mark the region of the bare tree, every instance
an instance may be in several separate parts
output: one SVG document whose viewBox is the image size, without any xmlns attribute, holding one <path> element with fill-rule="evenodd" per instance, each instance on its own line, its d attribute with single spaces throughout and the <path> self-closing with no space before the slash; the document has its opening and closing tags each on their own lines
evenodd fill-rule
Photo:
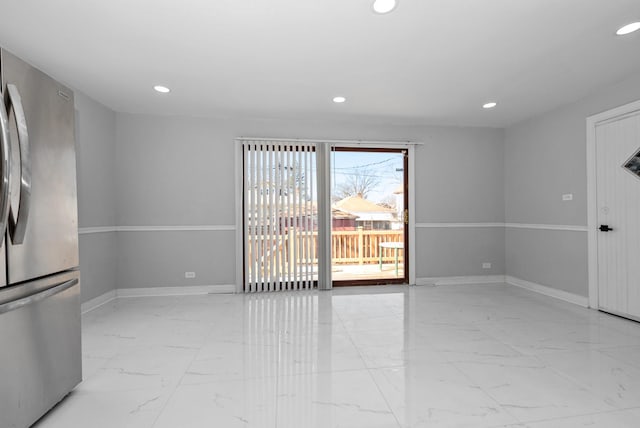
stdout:
<svg viewBox="0 0 640 428">
<path fill-rule="evenodd" d="M 383 198 L 381 202 L 377 203 L 381 206 L 392 209 L 396 210 L 396 197 L 393 195 L 388 195 Z"/>
<path fill-rule="evenodd" d="M 381 183 L 381 178 L 373 170 L 365 168 L 357 168 L 350 172 L 346 177 L 337 187 L 337 193 L 340 198 L 345 198 L 351 196 L 361 195 L 363 198 L 367 198 L 368 193 Z"/>
</svg>

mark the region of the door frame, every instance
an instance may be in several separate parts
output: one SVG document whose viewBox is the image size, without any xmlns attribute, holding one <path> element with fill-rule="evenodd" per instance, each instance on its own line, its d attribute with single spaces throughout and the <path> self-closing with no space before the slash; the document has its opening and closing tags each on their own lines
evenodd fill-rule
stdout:
<svg viewBox="0 0 640 428">
<path fill-rule="evenodd" d="M 402 182 L 403 192 L 403 205 L 402 209 L 403 213 L 406 211 L 408 217 L 409 205 L 410 201 L 409 194 L 409 177 L 412 172 L 409 168 L 409 149 L 400 147 L 354 147 L 336 144 L 331 146 L 331 152 L 358 152 L 381 153 L 394 153 L 403 155 L 403 178 Z M 371 279 L 349 280 L 338 280 L 332 279 L 332 287 L 353 286 L 382 285 L 386 283 L 391 284 L 404 284 L 409 283 L 410 261 L 410 256 L 414 249 L 409 246 L 409 226 L 406 222 L 403 229 L 403 241 L 404 245 L 403 252 L 403 268 L 404 276 L 401 278 L 387 278 Z M 332 255 L 329 258 L 329 266 L 332 267 Z M 334 232 L 330 228 L 330 235 Z"/>
<path fill-rule="evenodd" d="M 598 294 L 599 290 L 598 277 L 598 243 L 597 216 L 598 212 L 597 203 L 597 180 L 596 137 L 596 129 L 598 125 L 608 122 L 622 119 L 626 116 L 629 116 L 640 112 L 640 100 L 590 116 L 586 118 L 586 132 L 587 192 L 587 214 L 588 246 L 588 297 L 589 307 L 595 309 L 599 308 Z"/>
<path fill-rule="evenodd" d="M 410 285 L 416 283 L 415 258 L 416 258 L 415 215 L 415 150 L 416 146 L 425 144 L 421 142 L 401 141 L 373 141 L 351 140 L 308 139 L 273 138 L 251 137 L 238 137 L 234 139 L 235 167 L 235 226 L 236 246 L 235 251 L 236 293 L 244 293 L 244 287 L 243 211 L 243 163 L 242 142 L 248 140 L 270 140 L 288 142 L 296 142 L 326 144 L 327 149 L 332 145 L 339 145 L 343 147 L 350 147 L 369 148 L 373 149 L 386 147 L 404 149 L 408 150 L 408 187 L 407 191 L 409 216 L 408 231 L 408 243 L 404 243 L 410 248 L 407 259 Z M 330 174 L 326 174 L 324 184 L 330 190 Z M 322 289 L 328 290 L 332 288 L 331 280 Z M 325 150 L 325 156 L 329 158 L 330 150 Z"/>
</svg>

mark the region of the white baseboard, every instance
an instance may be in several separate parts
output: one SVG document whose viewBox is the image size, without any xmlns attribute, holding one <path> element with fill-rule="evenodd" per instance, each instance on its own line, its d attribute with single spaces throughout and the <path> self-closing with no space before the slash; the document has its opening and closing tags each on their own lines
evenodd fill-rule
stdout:
<svg viewBox="0 0 640 428">
<path fill-rule="evenodd" d="M 81 304 L 81 313 L 84 314 L 97 308 L 117 298 L 116 290 L 112 290 L 88 301 Z"/>
<path fill-rule="evenodd" d="M 113 290 L 81 304 L 81 313 L 85 314 L 109 302 L 119 298 L 154 296 L 170 296 L 193 295 L 220 294 L 236 293 L 236 285 L 214 285 L 211 286 L 166 287 L 143 288 L 121 289 Z"/>
<path fill-rule="evenodd" d="M 510 285 L 518 287 L 544 295 L 558 299 L 584 307 L 588 307 L 588 298 L 586 297 L 567 292 L 543 285 L 524 280 L 511 276 L 505 276 L 505 282 Z"/>
<path fill-rule="evenodd" d="M 416 278 L 416 285 L 430 285 L 434 286 L 449 285 L 481 284 L 505 283 L 505 275 L 482 275 L 478 276 L 465 276 L 443 277 L 436 277 Z"/>
<path fill-rule="evenodd" d="M 416 285 L 420 286 L 425 285 L 437 286 L 452 285 L 488 284 L 504 283 L 581 306 L 588 307 L 588 298 L 511 276 L 499 275 L 485 275 L 483 276 L 428 277 L 416 279 Z M 195 286 L 181 287 L 161 287 L 121 289 L 113 290 L 81 304 L 81 313 L 85 314 L 117 298 L 156 296 L 202 295 L 211 294 L 225 294 L 236 293 L 236 285 L 228 285 Z"/>
<path fill-rule="evenodd" d="M 196 286 L 174 287 L 163 287 L 141 288 L 123 288 L 117 289 L 117 297 L 133 297 L 156 296 L 170 296 L 193 295 L 236 293 L 236 285 L 210 285 L 208 286 Z"/>
</svg>

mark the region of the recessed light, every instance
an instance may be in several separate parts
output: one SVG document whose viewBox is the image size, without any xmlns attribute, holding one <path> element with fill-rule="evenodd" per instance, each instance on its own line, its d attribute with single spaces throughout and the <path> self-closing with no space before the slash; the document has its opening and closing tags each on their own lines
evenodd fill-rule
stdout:
<svg viewBox="0 0 640 428">
<path fill-rule="evenodd" d="M 638 22 L 634 22 L 626 25 L 617 30 L 616 33 L 618 35 L 626 35 L 634 32 L 640 30 L 640 21 Z"/>
<path fill-rule="evenodd" d="M 344 103 L 346 100 L 346 98 L 342 96 L 337 96 L 333 98 L 333 102 L 336 103 Z"/>
<path fill-rule="evenodd" d="M 397 4 L 397 0 L 374 0 L 373 5 L 373 11 L 379 14 L 384 14 L 388 13 L 392 11 L 396 8 Z"/>
<path fill-rule="evenodd" d="M 170 89 L 168 87 L 160 85 L 157 85 L 153 87 L 154 90 L 160 93 L 169 93 L 170 91 Z"/>
<path fill-rule="evenodd" d="M 493 108 L 497 106 L 497 103 L 495 102 L 487 102 L 489 103 L 485 103 L 482 107 L 485 109 L 489 109 Z"/>
</svg>

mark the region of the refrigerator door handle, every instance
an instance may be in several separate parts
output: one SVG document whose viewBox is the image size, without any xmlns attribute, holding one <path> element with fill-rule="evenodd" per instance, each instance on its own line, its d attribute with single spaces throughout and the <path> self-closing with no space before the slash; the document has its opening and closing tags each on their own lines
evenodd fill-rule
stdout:
<svg viewBox="0 0 640 428">
<path fill-rule="evenodd" d="M 0 91 L 0 246 L 2 246 L 8 219 L 10 206 L 10 174 L 11 148 L 9 126 L 8 116 L 4 101 L 4 97 Z"/>
<path fill-rule="evenodd" d="M 11 206 L 8 219 L 9 232 L 13 245 L 23 244 L 30 210 L 31 188 L 31 166 L 29 140 L 28 130 L 21 97 L 17 87 L 12 84 L 8 84 L 7 89 L 10 105 L 13 108 L 17 129 L 21 165 L 20 166 L 21 175 L 20 180 L 20 189 L 18 211 L 15 217 Z"/>
<path fill-rule="evenodd" d="M 0 314 L 1 314 L 15 310 L 25 306 L 33 304 L 60 293 L 79 283 L 78 277 L 56 285 L 43 291 L 17 300 L 6 303 L 0 305 Z"/>
</svg>

